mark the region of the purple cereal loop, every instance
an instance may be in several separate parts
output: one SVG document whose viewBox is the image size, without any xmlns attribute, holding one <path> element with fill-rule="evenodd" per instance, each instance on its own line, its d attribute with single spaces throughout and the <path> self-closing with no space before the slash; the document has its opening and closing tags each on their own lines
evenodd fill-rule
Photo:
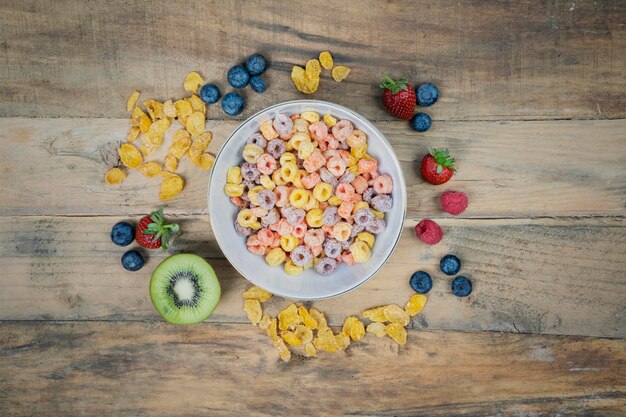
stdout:
<svg viewBox="0 0 626 417">
<path fill-rule="evenodd" d="M 273 208 L 276 202 L 276 197 L 273 191 L 265 189 L 259 192 L 257 197 L 259 204 L 259 206 L 267 210 L 269 210 Z"/>
<path fill-rule="evenodd" d="M 337 264 L 336 260 L 329 257 L 321 257 L 317 262 L 315 266 L 315 270 L 320 274 L 325 275 L 329 275 L 333 273 L 337 268 Z"/>
<path fill-rule="evenodd" d="M 270 141 L 269 142 L 267 146 L 267 151 L 270 155 L 276 159 L 279 159 L 282 154 L 286 151 L 285 143 L 282 140 L 278 139 L 274 139 Z"/>
<path fill-rule="evenodd" d="M 312 261 L 313 256 L 311 252 L 307 247 L 303 245 L 299 245 L 291 251 L 290 258 L 295 265 L 304 267 Z"/>
<path fill-rule="evenodd" d="M 384 220 L 376 217 L 366 226 L 366 230 L 374 234 L 379 234 L 383 232 L 386 228 L 386 224 Z"/>
<path fill-rule="evenodd" d="M 323 246 L 324 254 L 328 257 L 333 258 L 337 258 L 341 253 L 342 247 L 341 249 L 341 244 L 336 240 L 331 238 L 327 238 L 324 243 Z"/>
<path fill-rule="evenodd" d="M 363 192 L 362 197 L 363 201 L 365 201 L 369 203 L 371 203 L 372 198 L 376 196 L 377 194 L 374 189 L 373 187 L 369 187 Z"/>
<path fill-rule="evenodd" d="M 248 227 L 244 227 L 239 224 L 240 223 L 235 222 L 234 225 L 235 230 L 237 234 L 241 236 L 246 237 L 250 236 L 252 233 L 252 229 Z"/>
<path fill-rule="evenodd" d="M 381 194 L 372 198 L 370 203 L 374 210 L 381 212 L 388 212 L 392 209 L 393 205 L 393 201 L 391 195 Z"/>
<path fill-rule="evenodd" d="M 251 181 L 255 181 L 260 178 L 260 173 L 256 165 L 256 164 L 251 163 L 247 162 L 244 162 L 241 166 L 241 173 L 244 180 Z"/>
<path fill-rule="evenodd" d="M 334 206 L 328 206 L 324 211 L 322 215 L 322 224 L 325 226 L 334 226 L 339 220 L 338 212 L 338 208 Z"/>
<path fill-rule="evenodd" d="M 351 238 L 355 238 L 358 234 L 365 230 L 365 225 L 357 224 L 355 223 L 352 228 L 350 235 Z"/>
<path fill-rule="evenodd" d="M 261 133 L 255 133 L 249 137 L 246 142 L 248 144 L 253 144 L 258 146 L 263 149 L 266 145 L 266 140 Z"/>
<path fill-rule="evenodd" d="M 355 180 L 355 175 L 351 172 L 346 170 L 343 175 L 338 179 L 339 183 L 350 183 Z"/>
<path fill-rule="evenodd" d="M 262 217 L 261 220 L 261 225 L 266 228 L 270 225 L 275 223 L 280 219 L 280 215 L 277 209 L 275 208 L 271 208 L 273 209 L 270 209 L 267 215 Z"/>
<path fill-rule="evenodd" d="M 362 208 L 355 212 L 354 216 L 354 220 L 356 224 L 360 225 L 365 226 L 371 222 L 374 217 L 374 216 L 370 209 L 368 208 Z"/>
<path fill-rule="evenodd" d="M 351 244 L 355 241 L 355 239 L 354 237 L 350 237 L 348 240 L 341 242 L 340 243 L 343 250 L 347 250 L 349 249 Z"/>
<path fill-rule="evenodd" d="M 323 167 L 319 169 L 319 174 L 322 181 L 328 183 L 334 179 L 335 181 L 336 179 L 336 178 L 327 168 Z"/>
<path fill-rule="evenodd" d="M 290 117 L 284 114 L 278 113 L 273 121 L 273 126 L 276 131 L 279 135 L 289 135 L 291 132 L 293 126 L 293 122 Z"/>
</svg>

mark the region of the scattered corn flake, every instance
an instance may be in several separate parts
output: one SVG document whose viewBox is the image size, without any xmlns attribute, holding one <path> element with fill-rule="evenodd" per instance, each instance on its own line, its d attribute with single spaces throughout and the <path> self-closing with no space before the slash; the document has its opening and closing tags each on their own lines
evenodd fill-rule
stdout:
<svg viewBox="0 0 626 417">
<path fill-rule="evenodd" d="M 272 322 L 272 318 L 267 314 L 264 313 L 260 321 L 259 322 L 259 327 L 262 329 L 267 330 L 270 326 Z"/>
<path fill-rule="evenodd" d="M 294 333 L 302 342 L 302 344 L 308 343 L 312 341 L 313 339 L 313 331 L 309 328 L 304 325 L 305 324 L 300 324 L 295 327 Z"/>
<path fill-rule="evenodd" d="M 171 119 L 172 119 L 176 118 L 177 114 L 176 109 L 171 99 L 169 99 L 163 103 L 163 112 L 165 116 Z"/>
<path fill-rule="evenodd" d="M 184 137 L 177 141 L 174 141 L 170 146 L 167 153 L 178 159 L 182 158 L 192 145 L 192 139 L 189 137 Z"/>
<path fill-rule="evenodd" d="M 303 323 L 307 327 L 312 330 L 316 329 L 318 327 L 318 323 L 316 319 L 312 317 L 308 310 L 307 309 L 304 305 L 302 305 L 298 307 L 298 311 Z"/>
<path fill-rule="evenodd" d="M 353 316 L 351 316 L 345 319 L 342 330 L 343 335 L 349 336 L 352 340 L 357 341 L 363 338 L 365 334 L 365 328 L 363 323 L 357 318 Z"/>
<path fill-rule="evenodd" d="M 281 336 L 284 341 L 288 344 L 292 346 L 300 346 L 302 345 L 302 341 L 294 332 L 287 330 L 281 332 Z"/>
<path fill-rule="evenodd" d="M 261 302 L 266 302 L 270 300 L 272 296 L 270 292 L 256 286 L 252 286 L 241 295 L 245 299 L 255 299 Z"/>
<path fill-rule="evenodd" d="M 248 299 L 244 301 L 244 305 L 243 309 L 251 323 L 256 326 L 260 321 L 262 317 L 263 312 L 260 304 L 258 300 Z"/>
<path fill-rule="evenodd" d="M 344 80 L 349 74 L 350 73 L 350 69 L 344 66 L 335 66 L 332 70 L 332 77 L 336 82 L 340 82 Z"/>
<path fill-rule="evenodd" d="M 317 355 L 317 351 L 315 347 L 312 343 L 307 343 L 305 346 L 305 351 L 304 353 L 305 357 L 316 357 Z"/>
<path fill-rule="evenodd" d="M 339 334 L 335 335 L 335 339 L 338 347 L 340 348 L 338 349 L 344 350 L 349 346 L 351 342 L 350 340 L 350 336 L 344 334 L 340 332 Z"/>
<path fill-rule="evenodd" d="M 193 113 L 193 109 L 191 105 L 188 101 L 182 99 L 175 102 L 174 101 L 174 105 L 176 109 L 176 113 L 179 120 L 183 125 L 185 125 L 188 117 Z"/>
<path fill-rule="evenodd" d="M 212 138 L 212 134 L 210 132 L 206 132 L 194 139 L 191 146 L 188 151 L 188 156 L 192 161 L 198 158 L 203 154 L 210 143 Z"/>
<path fill-rule="evenodd" d="M 277 319 L 272 317 L 269 325 L 266 329 L 266 332 L 269 337 L 273 340 L 279 338 L 278 336 L 277 323 Z"/>
<path fill-rule="evenodd" d="M 105 178 L 106 183 L 110 185 L 118 185 L 122 183 L 126 177 L 126 175 L 120 168 L 114 167 L 107 171 Z"/>
<path fill-rule="evenodd" d="M 408 301 L 405 307 L 405 311 L 408 315 L 412 317 L 418 314 L 422 310 L 425 305 L 427 301 L 427 297 L 423 294 L 414 294 Z"/>
<path fill-rule="evenodd" d="M 187 101 L 191 104 L 192 108 L 194 111 L 198 111 L 204 114 L 206 114 L 206 105 L 202 99 L 198 96 L 194 94 L 194 95 L 185 99 Z"/>
<path fill-rule="evenodd" d="M 175 143 L 179 141 L 187 138 L 191 139 L 191 136 L 188 131 L 184 129 L 180 129 L 180 130 L 175 131 L 172 138 L 172 142 Z"/>
<path fill-rule="evenodd" d="M 340 349 L 334 334 L 330 328 L 324 328 L 323 330 L 319 330 L 316 337 L 313 342 L 315 348 L 319 350 L 324 350 L 330 352 L 335 352 Z"/>
<path fill-rule="evenodd" d="M 175 197 L 183 191 L 184 185 L 184 181 L 179 175 L 169 173 L 169 177 L 165 177 L 162 183 L 161 182 L 160 196 L 159 196 L 161 200 L 167 200 L 171 199 Z M 163 171 L 163 173 L 167 173 L 167 171 Z"/>
<path fill-rule="evenodd" d="M 407 340 L 407 331 L 401 323 L 392 322 L 386 326 L 386 331 L 389 336 L 400 345 L 404 345 Z"/>
<path fill-rule="evenodd" d="M 194 160 L 192 160 L 193 163 L 197 165 L 203 170 L 209 170 L 213 167 L 215 160 L 215 156 L 212 154 L 208 153 L 204 153 Z"/>
<path fill-rule="evenodd" d="M 127 141 L 130 142 L 134 142 L 138 137 L 140 133 L 140 128 L 137 126 L 132 126 L 129 130 L 127 136 Z"/>
<path fill-rule="evenodd" d="M 383 310 L 386 320 L 393 323 L 398 323 L 403 326 L 407 326 L 410 321 L 410 316 L 401 308 L 395 304 L 392 304 L 385 306 Z"/>
<path fill-rule="evenodd" d="M 306 82 L 305 70 L 301 67 L 297 66 L 293 66 L 291 76 L 292 80 L 298 91 L 302 92 Z"/>
<path fill-rule="evenodd" d="M 323 313 L 314 308 L 310 308 L 309 310 L 309 314 L 311 317 L 317 324 L 316 328 L 319 330 L 317 331 L 328 328 L 327 321 Z"/>
<path fill-rule="evenodd" d="M 278 349 L 280 357 L 284 362 L 288 362 L 291 358 L 291 353 L 285 343 L 282 339 L 277 337 L 278 338 L 273 338 L 273 340 L 274 346 Z"/>
<path fill-rule="evenodd" d="M 139 171 L 144 175 L 149 178 L 154 177 L 160 174 L 162 170 L 162 167 L 156 162 L 148 162 L 143 164 L 139 167 Z"/>
<path fill-rule="evenodd" d="M 313 78 L 307 77 L 305 81 L 305 85 L 302 91 L 302 92 L 306 94 L 310 94 L 314 93 L 318 89 L 319 83 L 319 76 Z"/>
<path fill-rule="evenodd" d="M 141 154 L 138 149 L 134 146 L 128 143 L 123 143 L 118 150 L 118 152 L 120 159 L 124 165 L 130 168 L 137 168 L 142 162 L 142 158 Z"/>
<path fill-rule="evenodd" d="M 319 56 L 319 60 L 323 68 L 328 70 L 332 69 L 334 64 L 332 54 L 328 51 L 322 51 Z"/>
<path fill-rule="evenodd" d="M 292 303 L 278 314 L 279 329 L 286 330 L 293 326 L 295 326 L 301 322 L 301 318 L 298 314 L 298 310 L 295 304 Z"/>
<path fill-rule="evenodd" d="M 387 319 L 384 314 L 384 312 L 385 306 L 381 306 L 379 307 L 373 308 L 363 311 L 362 316 L 369 319 L 370 320 L 376 322 L 383 322 L 387 321 Z"/>
<path fill-rule="evenodd" d="M 147 110 L 149 115 L 153 122 L 159 119 L 163 119 L 165 115 L 163 111 L 164 105 L 156 100 L 150 99 L 143 102 Z"/>
<path fill-rule="evenodd" d="M 378 322 L 372 322 L 367 326 L 366 331 L 373 334 L 377 337 L 382 337 L 386 335 L 387 333 L 385 324 Z"/>
<path fill-rule="evenodd" d="M 140 91 L 134 90 L 130 95 L 127 100 L 126 104 L 126 108 L 128 112 L 130 112 L 134 109 L 140 95 Z"/>
<path fill-rule="evenodd" d="M 310 79 L 312 79 L 319 78 L 321 71 L 320 62 L 316 59 L 310 59 L 306 64 L 305 70 L 306 76 Z"/>
<path fill-rule="evenodd" d="M 204 81 L 200 74 L 196 72 L 190 72 L 186 77 L 184 81 L 184 88 L 186 91 L 193 92 L 195 93 L 200 85 L 204 83 Z"/>
<path fill-rule="evenodd" d="M 135 108 L 131 117 L 131 126 L 136 126 L 140 128 L 141 133 L 146 133 L 149 129 L 152 123 L 150 117 L 142 111 L 140 107 L 135 107 Z"/>
<path fill-rule="evenodd" d="M 168 171 L 172 172 L 172 173 L 177 170 L 178 164 L 178 159 L 172 155 L 170 154 L 169 154 L 165 156 L 164 161 L 164 168 Z"/>
</svg>

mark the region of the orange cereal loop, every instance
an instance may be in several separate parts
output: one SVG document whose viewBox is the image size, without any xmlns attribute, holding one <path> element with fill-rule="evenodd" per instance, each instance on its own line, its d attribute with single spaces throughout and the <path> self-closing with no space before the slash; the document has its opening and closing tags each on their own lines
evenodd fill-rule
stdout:
<svg viewBox="0 0 626 417">
<path fill-rule="evenodd" d="M 359 175 L 351 182 L 351 184 L 354 188 L 356 193 L 361 194 L 368 188 L 368 183 L 366 179 L 363 176 Z"/>
<path fill-rule="evenodd" d="M 378 194 L 388 194 L 392 192 L 393 188 L 393 182 L 390 176 L 385 174 L 386 175 L 381 175 L 377 177 L 373 180 L 373 185 L 374 191 Z"/>
<path fill-rule="evenodd" d="M 272 120 L 268 120 L 260 125 L 260 130 L 262 134 L 268 141 L 279 137 L 279 135 L 273 127 L 273 123 Z"/>
<path fill-rule="evenodd" d="M 362 159 L 357 162 L 357 166 L 359 174 L 376 172 L 377 168 L 377 161 L 374 159 Z"/>
<path fill-rule="evenodd" d="M 342 261 L 346 263 L 346 264 L 350 266 L 354 264 L 355 262 L 353 255 L 349 252 L 344 252 L 341 256 Z"/>
<path fill-rule="evenodd" d="M 319 256 L 322 252 L 323 248 L 320 244 L 319 246 L 316 246 L 310 247 L 311 252 L 315 257 Z"/>
<path fill-rule="evenodd" d="M 302 239 L 303 239 L 307 231 L 308 227 L 308 226 L 305 221 L 303 221 L 299 224 L 295 225 L 293 229 L 292 234 L 295 238 Z"/>
<path fill-rule="evenodd" d="M 328 160 L 328 161 L 326 165 L 327 169 L 336 177 L 340 177 L 345 172 L 346 168 L 346 163 L 342 158 L 338 157 L 333 157 Z"/>
<path fill-rule="evenodd" d="M 354 208 L 354 203 L 346 201 L 342 202 L 337 211 L 338 215 L 345 219 L 347 219 L 351 218 L 352 212 L 353 206 Z"/>
<path fill-rule="evenodd" d="M 350 184 L 346 183 L 342 183 L 337 186 L 337 187 L 335 192 L 336 196 L 345 201 L 347 201 L 351 199 L 355 192 L 354 187 Z"/>
<path fill-rule="evenodd" d="M 316 151 L 303 162 L 303 166 L 306 171 L 310 173 L 318 170 L 326 164 L 326 160 L 320 152 Z"/>
<path fill-rule="evenodd" d="M 317 184 L 321 182 L 321 180 L 320 175 L 316 172 L 314 172 L 302 178 L 302 183 L 306 189 L 310 189 L 314 188 Z"/>
<path fill-rule="evenodd" d="M 274 236 L 273 232 L 268 229 L 264 228 L 257 233 L 257 237 L 260 244 L 267 246 L 271 245 L 272 244 L 274 240 Z"/>
</svg>

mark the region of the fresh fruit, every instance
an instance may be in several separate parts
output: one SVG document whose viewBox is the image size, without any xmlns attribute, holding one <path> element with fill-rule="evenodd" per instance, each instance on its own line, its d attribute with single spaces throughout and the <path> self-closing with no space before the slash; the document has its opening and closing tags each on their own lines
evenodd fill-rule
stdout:
<svg viewBox="0 0 626 417">
<path fill-rule="evenodd" d="M 237 93 L 231 92 L 224 96 L 221 103 L 223 111 L 227 114 L 231 116 L 236 116 L 242 112 L 245 104 L 245 101 L 243 97 Z"/>
<path fill-rule="evenodd" d="M 255 76 L 260 75 L 266 71 L 268 64 L 266 59 L 262 55 L 258 54 L 253 54 L 247 58 L 245 66 L 250 75 Z"/>
<path fill-rule="evenodd" d="M 163 214 L 163 208 L 159 208 L 158 210 L 151 213 L 140 220 L 135 231 L 135 239 L 139 245 L 151 249 L 155 249 L 161 247 L 165 250 L 170 240 L 170 235 L 178 232 L 180 227 L 176 224 L 167 224 Z"/>
<path fill-rule="evenodd" d="M 416 292 L 420 294 L 425 294 L 429 292 L 432 288 L 432 280 L 430 274 L 424 271 L 418 271 L 413 273 L 411 277 L 409 282 L 412 289 Z"/>
<path fill-rule="evenodd" d="M 462 192 L 452 191 L 447 191 L 442 194 L 440 198 L 442 209 L 446 212 L 455 216 L 460 214 L 465 211 L 468 205 L 468 198 L 466 194 Z"/>
<path fill-rule="evenodd" d="M 200 98 L 207 104 L 212 104 L 216 103 L 219 99 L 221 95 L 219 88 L 214 84 L 205 84 L 200 91 Z"/>
<path fill-rule="evenodd" d="M 127 246 L 133 241 L 134 237 L 134 231 L 133 226 L 126 222 L 117 222 L 113 227 L 110 234 L 111 239 L 116 245 L 121 246 Z"/>
<path fill-rule="evenodd" d="M 432 245 L 436 244 L 442 239 L 443 235 L 443 231 L 437 223 L 432 220 L 428 219 L 424 219 L 417 224 L 415 228 L 415 232 L 417 237 L 425 243 Z"/>
<path fill-rule="evenodd" d="M 432 125 L 432 121 L 429 115 L 425 113 L 418 113 L 413 116 L 410 123 L 413 129 L 419 132 L 424 132 L 428 130 Z"/>
<path fill-rule="evenodd" d="M 237 65 L 230 68 L 227 74 L 227 80 L 230 85 L 235 88 L 243 88 L 249 84 L 250 78 L 250 74 L 243 65 Z"/>
<path fill-rule="evenodd" d="M 453 294 L 459 297 L 465 297 L 469 295 L 472 291 L 472 283 L 467 277 L 463 276 L 458 276 L 451 282 L 451 287 Z"/>
<path fill-rule="evenodd" d="M 445 183 L 450 180 L 456 169 L 454 165 L 455 159 L 449 155 L 448 149 L 442 149 L 438 150 L 434 148 L 428 147 L 429 154 L 425 155 L 421 163 L 421 174 L 424 180 L 434 185 L 437 185 Z"/>
<path fill-rule="evenodd" d="M 445 274 L 451 276 L 456 274 L 460 271 L 461 267 L 461 262 L 458 257 L 454 255 L 449 254 L 445 256 L 440 260 L 440 270 Z"/>
<path fill-rule="evenodd" d="M 150 283 L 150 295 L 153 305 L 164 320 L 174 324 L 193 324 L 201 322 L 209 317 L 215 308 L 220 298 L 221 288 L 212 266 L 199 256 L 191 254 L 176 254 L 166 259 L 154 270 Z"/>
<path fill-rule="evenodd" d="M 265 82 L 261 77 L 257 76 L 253 76 L 250 80 L 250 85 L 252 90 L 257 93 L 261 93 L 265 92 L 266 88 L 266 86 Z"/>
<path fill-rule="evenodd" d="M 408 120 L 413 116 L 416 103 L 416 97 L 414 89 L 409 85 L 407 84 L 407 80 L 402 78 L 396 81 L 392 80 L 388 75 L 383 75 L 383 81 L 379 82 L 379 87 L 383 89 L 383 104 L 387 111 L 394 116 L 401 119 Z"/>
<path fill-rule="evenodd" d="M 433 105 L 437 101 L 439 94 L 439 90 L 434 84 L 430 83 L 422 84 L 416 88 L 417 102 L 420 106 L 424 107 L 428 107 Z"/>
<path fill-rule="evenodd" d="M 144 266 L 144 260 L 141 254 L 136 250 L 132 250 L 125 252 L 121 259 L 122 266 L 129 271 L 136 271 L 140 269 Z"/>
</svg>

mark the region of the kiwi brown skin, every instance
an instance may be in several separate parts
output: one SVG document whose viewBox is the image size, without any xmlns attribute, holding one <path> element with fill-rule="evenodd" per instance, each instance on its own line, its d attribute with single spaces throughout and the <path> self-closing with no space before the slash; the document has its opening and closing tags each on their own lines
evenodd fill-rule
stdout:
<svg viewBox="0 0 626 417">
<path fill-rule="evenodd" d="M 214 270 L 206 260 L 194 254 L 176 254 L 162 261 L 153 272 L 150 284 L 150 297 L 155 308 L 164 320 L 173 324 L 196 324 L 205 320 L 212 314 L 221 296 L 221 288 Z"/>
</svg>

